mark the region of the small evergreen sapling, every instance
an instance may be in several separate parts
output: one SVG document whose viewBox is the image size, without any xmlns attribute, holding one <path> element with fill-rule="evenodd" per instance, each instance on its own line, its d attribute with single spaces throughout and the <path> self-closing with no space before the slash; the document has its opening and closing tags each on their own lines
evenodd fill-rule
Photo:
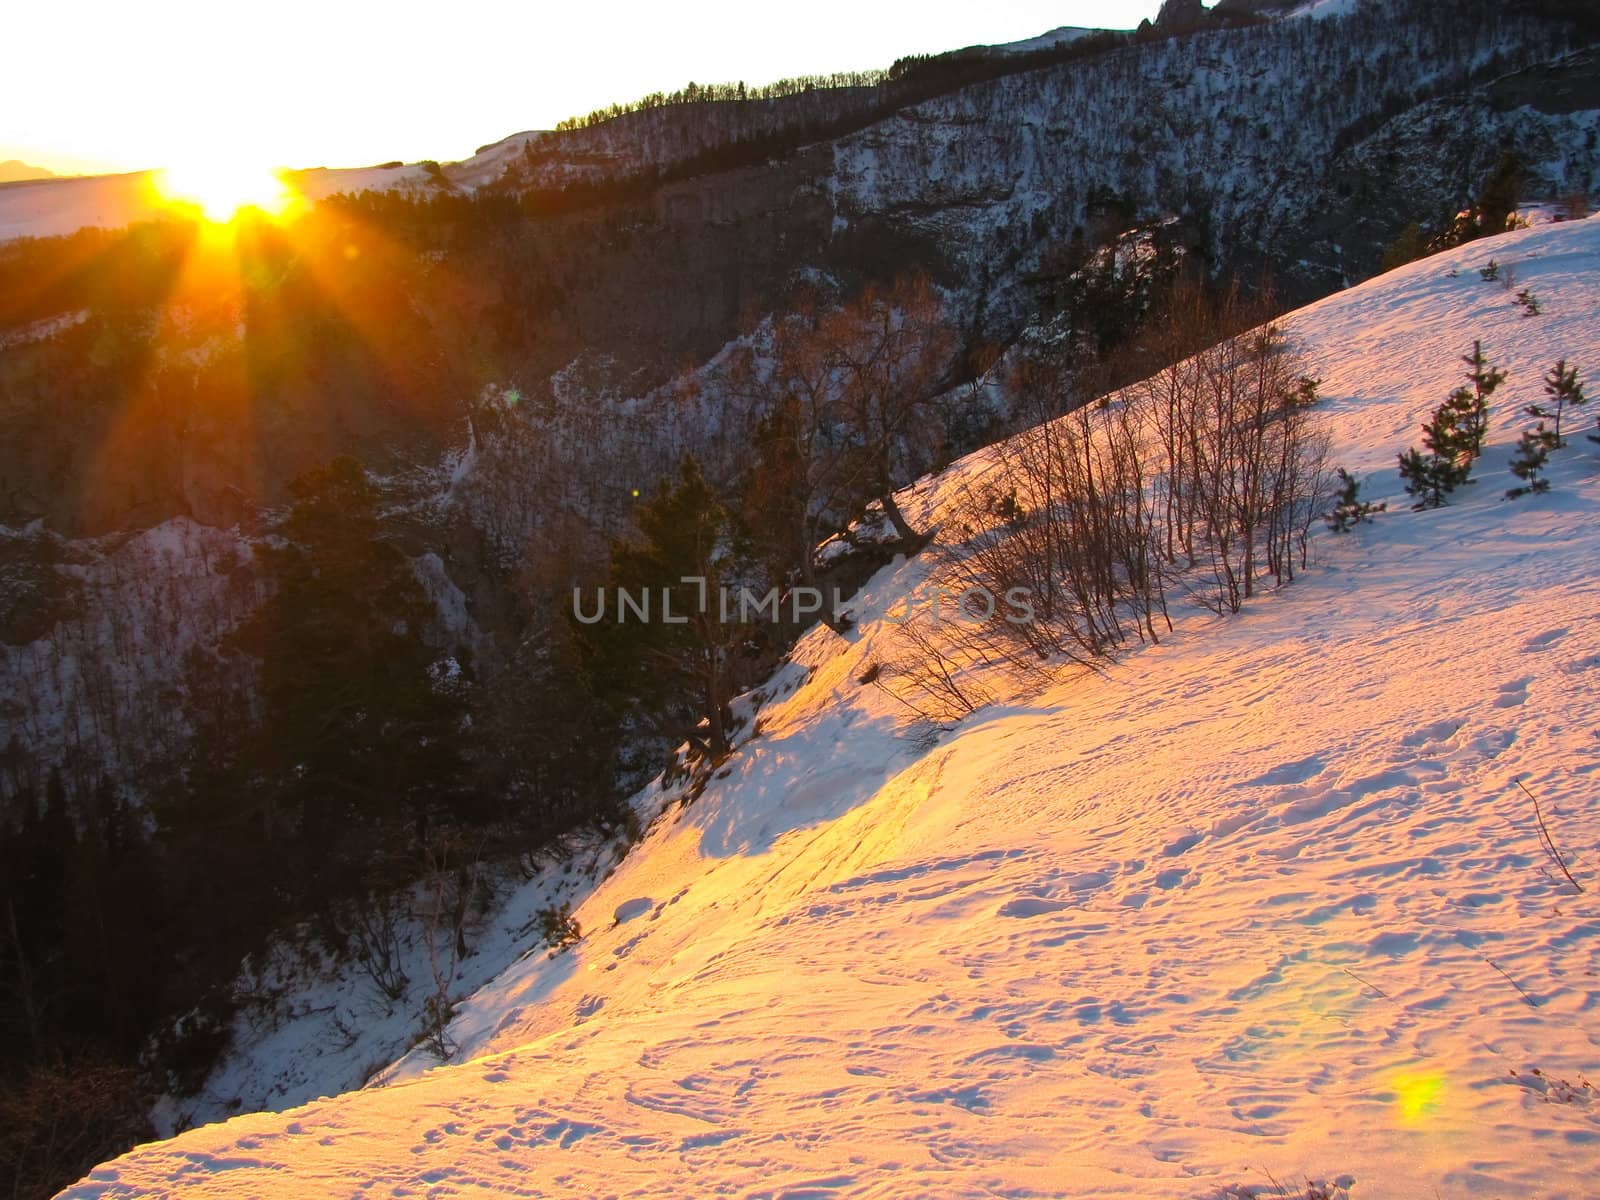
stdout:
<svg viewBox="0 0 1600 1200">
<path fill-rule="evenodd" d="M 1435 411 L 1432 419 L 1422 427 L 1425 454 L 1413 447 L 1399 456 L 1399 472 L 1407 484 L 1407 493 L 1417 497 L 1414 509 L 1436 508 L 1444 505 L 1448 494 L 1469 480 L 1472 460 L 1467 441 L 1458 424 L 1459 415 L 1453 404 L 1454 397 Z"/>
<path fill-rule="evenodd" d="M 1496 260 L 1490 259 L 1486 265 L 1479 269 L 1480 277 L 1485 281 L 1495 281 L 1499 279 L 1500 267 Z"/>
<path fill-rule="evenodd" d="M 550 948 L 552 956 L 581 940 L 583 935 L 579 923 L 572 917 L 569 903 L 564 903 L 559 906 L 551 905 L 539 910 L 535 917 L 541 935 Z"/>
<path fill-rule="evenodd" d="M 1542 311 L 1536 295 L 1529 288 L 1524 288 L 1516 294 L 1516 303 L 1525 309 L 1524 316 L 1537 316 Z"/>
<path fill-rule="evenodd" d="M 1587 401 L 1575 367 L 1569 368 L 1565 359 L 1560 359 L 1545 377 L 1544 390 L 1550 402 L 1530 404 L 1525 410 L 1527 415 L 1552 424 L 1550 448 L 1559 448 L 1566 445 L 1560 434 L 1565 409 L 1579 407 Z"/>
<path fill-rule="evenodd" d="M 1347 532 L 1363 522 L 1370 523 L 1376 513 L 1387 511 L 1386 503 L 1373 504 L 1358 499 L 1360 482 L 1341 466 L 1337 471 L 1340 484 L 1337 503 L 1325 519 L 1331 530 L 1337 533 Z"/>
<path fill-rule="evenodd" d="M 1467 379 L 1472 385 L 1471 389 L 1461 388 L 1453 392 L 1448 403 L 1457 415 L 1456 424 L 1462 436 L 1459 445 L 1472 458 L 1479 457 L 1488 426 L 1488 400 L 1506 377 L 1505 371 L 1490 366 L 1482 351 L 1481 341 L 1475 339 L 1471 354 L 1462 357 L 1461 361 L 1468 366 Z"/>
<path fill-rule="evenodd" d="M 1320 399 L 1319 389 L 1322 380 L 1316 377 L 1301 375 L 1298 380 L 1289 401 L 1292 406 L 1301 408 L 1314 406 Z"/>
<path fill-rule="evenodd" d="M 1581 406 L 1586 400 L 1575 367 L 1568 367 L 1566 360 L 1561 358 L 1547 374 L 1543 384 L 1548 401 L 1529 405 L 1524 411 L 1539 421 L 1537 428 L 1525 432 L 1519 442 L 1517 454 L 1510 464 L 1511 472 L 1524 482 L 1506 492 L 1509 498 L 1546 492 L 1550 483 L 1542 474 L 1550 452 L 1566 444 L 1561 436 L 1562 419 L 1567 409 Z"/>
<path fill-rule="evenodd" d="M 1554 435 L 1541 421 L 1536 429 L 1524 431 L 1519 441 L 1517 453 L 1510 464 L 1510 469 L 1523 483 L 1506 491 L 1507 498 L 1515 498 L 1523 495 L 1543 493 L 1549 490 L 1549 482 L 1542 474 L 1550 450 L 1556 443 Z"/>
</svg>

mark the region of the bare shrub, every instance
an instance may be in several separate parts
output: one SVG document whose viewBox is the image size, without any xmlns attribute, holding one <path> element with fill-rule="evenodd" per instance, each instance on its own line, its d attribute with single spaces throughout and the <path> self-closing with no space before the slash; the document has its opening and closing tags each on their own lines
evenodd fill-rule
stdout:
<svg viewBox="0 0 1600 1200">
<path fill-rule="evenodd" d="M 958 503 L 956 526 L 960 539 L 943 549 L 940 580 L 948 589 L 981 592 L 994 601 L 981 626 L 989 645 L 1014 662 L 1061 660 L 1089 665 L 1110 657 L 1131 639 L 1158 641 L 1157 617 L 1168 627 L 1159 519 L 1145 476 L 1146 420 L 1139 406 L 1120 400 L 1079 409 L 1025 432 L 996 449 L 996 471 Z"/>
<path fill-rule="evenodd" d="M 20 1075 L 0 1081 L 0 1179 L 10 1180 L 10 1196 L 49 1196 L 80 1178 L 98 1163 L 110 1159 L 153 1135 L 148 1120 L 149 1094 L 135 1069 L 98 1058 L 81 1057 L 38 1064 L 24 1069 Z"/>
<path fill-rule="evenodd" d="M 357 899 L 336 907 L 327 916 L 334 944 L 354 961 L 382 994 L 391 1001 L 398 1001 L 405 993 L 410 981 L 402 969 L 401 922 L 402 916 L 401 899 L 391 892 L 374 888 Z"/>
<path fill-rule="evenodd" d="M 458 1047 L 447 1031 L 457 1006 L 453 991 L 459 964 L 469 953 L 466 932 L 473 899 L 480 892 L 483 847 L 471 854 L 449 839 L 439 838 L 430 843 L 424 852 L 427 898 L 423 919 L 423 933 L 433 987 L 423 1002 L 421 1037 L 426 1046 L 440 1061 L 451 1059 Z"/>
<path fill-rule="evenodd" d="M 933 610 L 911 614 L 895 633 L 898 653 L 873 679 L 921 717 L 934 724 L 957 720 L 992 702 L 992 697 L 975 679 L 963 678 L 964 668 L 973 660 L 973 647 L 963 639 L 968 625 L 948 612 L 941 614 Z"/>
<path fill-rule="evenodd" d="M 1200 604 L 1220 614 L 1237 611 L 1268 579 L 1277 587 L 1307 565 L 1311 529 L 1332 495 L 1327 438 L 1315 422 L 1316 381 L 1305 373 L 1282 326 L 1252 321 L 1266 309 L 1230 296 L 1215 308 L 1179 291 L 1165 337 L 1170 350 L 1200 342 L 1204 348 L 1157 371 L 1143 382 L 1025 431 L 993 450 L 993 468 L 955 504 L 954 536 L 941 547 L 938 581 L 949 590 L 983 589 L 991 596 L 1026 595 L 1029 619 L 1014 621 L 1011 609 L 982 623 L 979 645 L 1012 661 L 1101 663 L 1135 640 L 1155 642 L 1170 625 L 1167 588 L 1178 580 Z M 1070 393 L 1064 362 L 1045 354 L 1016 377 L 1039 389 L 1035 407 L 1045 412 Z"/>
<path fill-rule="evenodd" d="M 1183 374 L 1175 385 L 1186 392 L 1174 407 L 1174 428 L 1165 436 L 1183 447 L 1184 461 L 1165 463 L 1167 488 L 1182 495 L 1174 541 L 1181 544 L 1193 571 L 1188 580 L 1192 597 L 1218 613 L 1236 612 L 1268 575 L 1277 586 L 1292 580 L 1296 566 L 1306 565 L 1310 529 L 1331 491 L 1326 437 L 1316 429 L 1304 377 L 1285 331 L 1272 324 L 1223 338 L 1195 357 L 1193 370 Z"/>
</svg>

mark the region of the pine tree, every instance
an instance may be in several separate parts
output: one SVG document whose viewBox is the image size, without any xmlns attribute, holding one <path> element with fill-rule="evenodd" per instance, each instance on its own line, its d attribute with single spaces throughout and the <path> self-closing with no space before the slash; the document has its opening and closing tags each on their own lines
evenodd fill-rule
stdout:
<svg viewBox="0 0 1600 1200">
<path fill-rule="evenodd" d="M 676 481 L 664 480 L 634 515 L 642 539 L 614 542 L 607 594 L 611 620 L 584 630 L 600 678 L 619 699 L 643 705 L 644 715 L 671 737 L 689 740 L 704 760 L 715 762 L 728 753 L 736 651 L 749 633 L 737 619 L 723 620 L 723 597 L 747 581 L 748 558 L 737 522 L 706 481 L 695 459 L 685 456 Z M 636 601 L 633 610 L 622 607 L 623 593 Z"/>
<path fill-rule="evenodd" d="M 1515 498 L 1523 495 L 1542 493 L 1549 489 L 1549 481 L 1541 475 L 1550 450 L 1555 444 L 1554 436 L 1541 421 L 1536 429 L 1525 431 L 1519 441 L 1517 453 L 1510 464 L 1510 471 L 1524 482 L 1506 491 L 1507 498 Z"/>
<path fill-rule="evenodd" d="M 1552 423 L 1550 448 L 1560 448 L 1566 444 L 1560 435 L 1564 410 L 1584 405 L 1586 399 L 1575 367 L 1569 368 L 1565 359 L 1560 359 L 1545 377 L 1544 390 L 1550 398 L 1549 403 L 1533 403 L 1524 410 L 1529 416 Z"/>
<path fill-rule="evenodd" d="M 783 397 L 758 423 L 751 448 L 751 464 L 740 483 L 743 522 L 770 576 L 783 581 L 795 576 L 805 585 L 815 585 L 814 549 L 824 538 L 824 526 L 837 493 L 844 490 L 836 473 L 829 469 L 836 460 L 812 408 L 792 394 Z"/>
<path fill-rule="evenodd" d="M 436 614 L 403 553 L 381 537 L 376 494 L 358 461 L 344 456 L 292 483 L 295 502 L 281 529 L 286 542 L 268 554 L 276 590 L 239 633 L 238 644 L 261 659 L 262 734 L 257 760 L 268 789 L 264 802 L 299 830 L 301 850 L 313 875 L 332 884 L 355 862 L 367 866 L 404 850 L 407 837 L 466 801 L 461 764 L 463 706 L 435 677 L 436 656 L 422 638 Z"/>
<path fill-rule="evenodd" d="M 1469 367 L 1467 378 L 1472 385 L 1471 389 L 1462 388 L 1455 391 L 1448 402 L 1456 414 L 1455 424 L 1460 433 L 1459 448 L 1471 458 L 1479 457 L 1488 428 L 1488 400 L 1506 377 L 1506 373 L 1489 365 L 1482 351 L 1481 341 L 1475 340 L 1472 352 L 1460 360 Z"/>
<path fill-rule="evenodd" d="M 1492 236 L 1506 231 L 1521 199 L 1524 174 L 1520 155 L 1509 149 L 1503 152 L 1494 170 L 1486 180 L 1475 204 L 1480 236 Z"/>
<path fill-rule="evenodd" d="M 57 767 L 50 772 L 42 800 L 28 787 L 8 796 L 16 821 L 0 820 L 0 1020 L 10 1033 L 0 1044 L 0 1072 L 12 1061 L 44 1061 L 53 1047 L 58 1022 L 51 1000 L 61 992 L 62 959 L 67 930 L 65 904 L 68 869 L 77 841 L 61 771 Z"/>
<path fill-rule="evenodd" d="M 1362 523 L 1370 523 L 1376 513 L 1387 511 L 1386 503 L 1374 504 L 1360 500 L 1358 497 L 1360 482 L 1341 466 L 1337 471 L 1340 483 L 1337 502 L 1325 519 L 1331 530 L 1337 533 L 1347 532 Z"/>
<path fill-rule="evenodd" d="M 1399 456 L 1399 473 L 1407 482 L 1407 493 L 1419 498 L 1413 507 L 1417 509 L 1436 508 L 1445 504 L 1447 495 L 1470 480 L 1471 456 L 1467 449 L 1467 441 L 1458 424 L 1461 414 L 1455 397 L 1467 393 L 1462 389 L 1435 412 L 1432 419 L 1423 426 L 1423 438 L 1426 454 L 1413 448 Z"/>
</svg>

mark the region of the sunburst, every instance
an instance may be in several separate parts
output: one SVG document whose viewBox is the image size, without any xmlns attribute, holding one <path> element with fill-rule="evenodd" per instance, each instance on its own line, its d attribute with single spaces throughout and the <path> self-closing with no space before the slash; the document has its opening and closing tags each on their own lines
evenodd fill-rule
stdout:
<svg viewBox="0 0 1600 1200">
<path fill-rule="evenodd" d="M 158 173 L 154 181 L 156 189 L 163 202 L 172 208 L 190 211 L 212 224 L 228 224 L 245 211 L 254 211 L 274 218 L 283 216 L 295 205 L 296 195 L 280 172 L 253 163 L 208 157 L 173 166 Z"/>
</svg>

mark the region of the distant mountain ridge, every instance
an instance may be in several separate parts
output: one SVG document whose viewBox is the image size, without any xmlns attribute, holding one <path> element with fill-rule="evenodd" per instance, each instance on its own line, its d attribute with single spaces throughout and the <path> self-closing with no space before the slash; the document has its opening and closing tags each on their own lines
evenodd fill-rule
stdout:
<svg viewBox="0 0 1600 1200">
<path fill-rule="evenodd" d="M 57 173 L 41 167 L 37 167 L 17 159 L 0 161 L 0 183 L 28 181 L 58 178 Z"/>
</svg>

